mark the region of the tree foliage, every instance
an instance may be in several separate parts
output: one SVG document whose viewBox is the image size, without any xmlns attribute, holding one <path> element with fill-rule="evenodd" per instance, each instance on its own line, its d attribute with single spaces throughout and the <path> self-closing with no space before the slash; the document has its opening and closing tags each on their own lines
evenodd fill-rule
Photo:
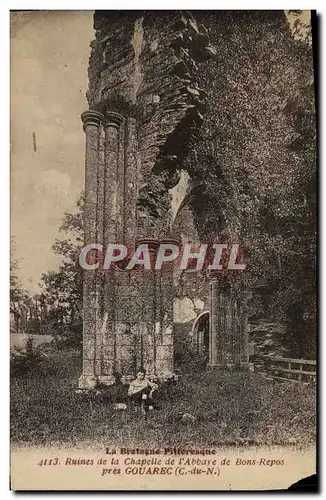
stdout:
<svg viewBox="0 0 326 500">
<path fill-rule="evenodd" d="M 80 342 L 82 329 L 82 270 L 78 264 L 79 251 L 83 241 L 83 194 L 77 202 L 77 209 L 75 213 L 65 213 L 59 230 L 65 236 L 61 239 L 57 239 L 53 245 L 53 249 L 56 254 L 62 256 L 63 260 L 58 270 L 52 270 L 42 275 L 41 281 L 42 295 L 47 305 L 47 329 L 53 333 L 57 333 L 67 337 L 67 342 L 72 344 Z"/>
<path fill-rule="evenodd" d="M 20 332 L 23 325 L 24 331 L 29 326 L 24 323 L 27 308 L 31 305 L 32 300 L 30 296 L 24 288 L 18 277 L 19 263 L 15 256 L 15 242 L 12 237 L 10 252 L 10 297 L 11 331 Z"/>
<path fill-rule="evenodd" d="M 207 15 L 207 25 L 220 24 L 219 29 L 212 30 L 211 41 L 217 48 L 218 54 L 215 61 L 207 63 L 198 76 L 202 87 L 207 93 L 207 108 L 205 122 L 194 142 L 185 167 L 193 179 L 203 183 L 205 187 L 195 207 L 198 229 L 202 239 L 224 237 L 234 242 L 239 242 L 244 250 L 247 267 L 245 273 L 229 274 L 229 280 L 242 286 L 258 287 L 264 284 L 266 292 L 259 293 L 259 304 L 264 306 L 264 311 L 291 322 L 295 311 L 297 329 L 296 334 L 305 344 L 308 338 L 314 339 L 315 255 L 315 188 L 316 184 L 315 119 L 312 54 L 309 38 L 296 37 L 284 13 L 275 11 L 213 12 Z M 297 353 L 303 356 L 304 346 L 297 346 Z M 314 351 L 313 339 L 306 357 Z M 303 328 L 309 332 L 303 335 Z"/>
<path fill-rule="evenodd" d="M 288 340 L 293 355 L 307 357 L 314 356 L 316 313 L 315 297 L 316 191 L 316 132 L 313 70 L 310 26 L 302 22 L 300 13 L 293 12 L 287 15 L 282 11 L 220 11 L 203 14 L 206 27 L 214 26 L 210 33 L 211 43 L 217 48 L 217 57 L 202 65 L 197 75 L 201 89 L 207 93 L 205 121 L 191 144 L 189 154 L 182 166 L 203 189 L 193 202 L 199 236 L 202 241 L 210 241 L 218 237 L 240 244 L 243 249 L 247 266 L 246 272 L 227 275 L 234 286 L 249 287 L 259 291 L 253 311 L 259 314 L 267 314 L 288 322 Z M 83 202 L 80 198 L 76 214 L 66 213 L 60 229 L 65 236 L 53 245 L 54 252 L 64 258 L 58 271 L 52 271 L 42 276 L 43 292 L 54 329 L 60 332 L 72 331 L 75 326 L 81 333 L 82 274 L 78 262 L 78 251 L 82 241 Z"/>
</svg>

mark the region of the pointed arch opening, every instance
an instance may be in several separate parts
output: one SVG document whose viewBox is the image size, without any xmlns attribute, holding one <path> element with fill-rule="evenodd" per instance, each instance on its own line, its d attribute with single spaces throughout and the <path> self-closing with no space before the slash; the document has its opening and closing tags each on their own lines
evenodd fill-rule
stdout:
<svg viewBox="0 0 326 500">
<path fill-rule="evenodd" d="M 192 336 L 193 346 L 197 354 L 201 356 L 207 360 L 207 364 L 209 361 L 209 311 L 204 311 L 196 318 L 193 324 L 192 329 Z"/>
</svg>

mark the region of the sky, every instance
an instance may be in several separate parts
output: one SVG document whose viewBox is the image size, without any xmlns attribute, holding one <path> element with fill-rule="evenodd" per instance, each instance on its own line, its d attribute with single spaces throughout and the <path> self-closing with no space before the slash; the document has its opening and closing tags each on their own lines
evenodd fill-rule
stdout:
<svg viewBox="0 0 326 500">
<path fill-rule="evenodd" d="M 64 212 L 75 211 L 76 202 L 84 186 L 84 135 L 80 118 L 81 113 L 86 110 L 87 71 L 90 49 L 89 45 L 94 36 L 92 11 L 82 11 L 50 12 L 43 11 L 11 13 L 11 234 L 14 244 L 13 253 L 19 264 L 18 276 L 24 287 L 31 293 L 38 292 L 41 274 L 58 266 L 60 258 L 54 255 L 51 247 L 56 237 Z M 36 152 L 34 150 L 33 133 L 35 133 Z"/>
<path fill-rule="evenodd" d="M 88 108 L 86 100 L 88 59 L 90 54 L 89 44 L 94 37 L 93 24 L 93 11 L 26 11 L 11 14 L 11 233 L 13 244 L 13 255 L 19 266 L 17 274 L 24 288 L 31 293 L 40 292 L 39 284 L 42 272 L 57 268 L 61 261 L 61 257 L 56 256 L 51 248 L 59 234 L 58 229 L 65 212 L 75 211 L 77 199 L 84 187 L 84 133 L 81 125 L 80 114 Z M 302 20 L 307 21 L 309 15 L 306 11 Z M 35 152 L 33 134 L 35 134 Z"/>
</svg>

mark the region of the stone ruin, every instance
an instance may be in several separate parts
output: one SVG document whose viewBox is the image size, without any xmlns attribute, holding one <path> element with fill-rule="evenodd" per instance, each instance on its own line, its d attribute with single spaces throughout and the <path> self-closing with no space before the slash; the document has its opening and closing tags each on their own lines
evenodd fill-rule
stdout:
<svg viewBox="0 0 326 500">
<path fill-rule="evenodd" d="M 200 13 L 169 11 L 97 11 L 94 16 L 95 39 L 91 44 L 89 68 L 88 110 L 81 115 L 86 137 L 85 174 L 85 243 L 124 243 L 131 251 L 140 243 L 147 243 L 154 258 L 160 241 L 198 241 L 188 201 L 192 191 L 191 181 L 182 169 L 189 142 L 203 122 L 205 110 L 205 92 L 198 86 L 197 77 L 201 64 L 208 64 L 216 55 Z M 173 263 L 167 263 L 161 271 L 147 270 L 141 272 L 111 269 L 107 270 L 84 271 L 83 315 L 83 368 L 78 387 L 91 390 L 97 383 L 110 384 L 115 382 L 117 374 L 132 377 L 140 366 L 163 379 L 174 374 L 175 347 L 182 337 L 195 354 L 205 351 L 209 368 L 245 368 L 249 366 L 248 338 L 243 303 L 226 288 L 221 288 L 217 276 L 197 273 L 181 273 L 174 269 Z"/>
</svg>

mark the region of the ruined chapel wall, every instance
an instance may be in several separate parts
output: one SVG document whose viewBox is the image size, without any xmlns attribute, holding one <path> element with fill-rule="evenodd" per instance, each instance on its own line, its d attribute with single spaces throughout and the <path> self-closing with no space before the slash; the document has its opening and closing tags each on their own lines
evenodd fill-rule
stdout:
<svg viewBox="0 0 326 500">
<path fill-rule="evenodd" d="M 186 153 L 189 140 L 202 121 L 203 103 L 205 97 L 197 85 L 198 61 L 209 45 L 208 36 L 203 26 L 198 26 L 190 13 L 180 13 L 176 11 L 126 11 L 118 13 L 103 11 L 95 14 L 96 37 L 92 45 L 89 69 L 89 82 L 88 99 L 90 108 L 98 110 L 104 114 L 108 111 L 116 111 L 124 117 L 131 117 L 135 119 L 139 158 L 138 193 L 137 197 L 138 215 L 137 219 L 138 229 L 142 236 L 152 237 L 167 236 L 169 232 L 171 219 L 171 196 L 169 192 L 180 180 L 180 169 Z"/>
</svg>

